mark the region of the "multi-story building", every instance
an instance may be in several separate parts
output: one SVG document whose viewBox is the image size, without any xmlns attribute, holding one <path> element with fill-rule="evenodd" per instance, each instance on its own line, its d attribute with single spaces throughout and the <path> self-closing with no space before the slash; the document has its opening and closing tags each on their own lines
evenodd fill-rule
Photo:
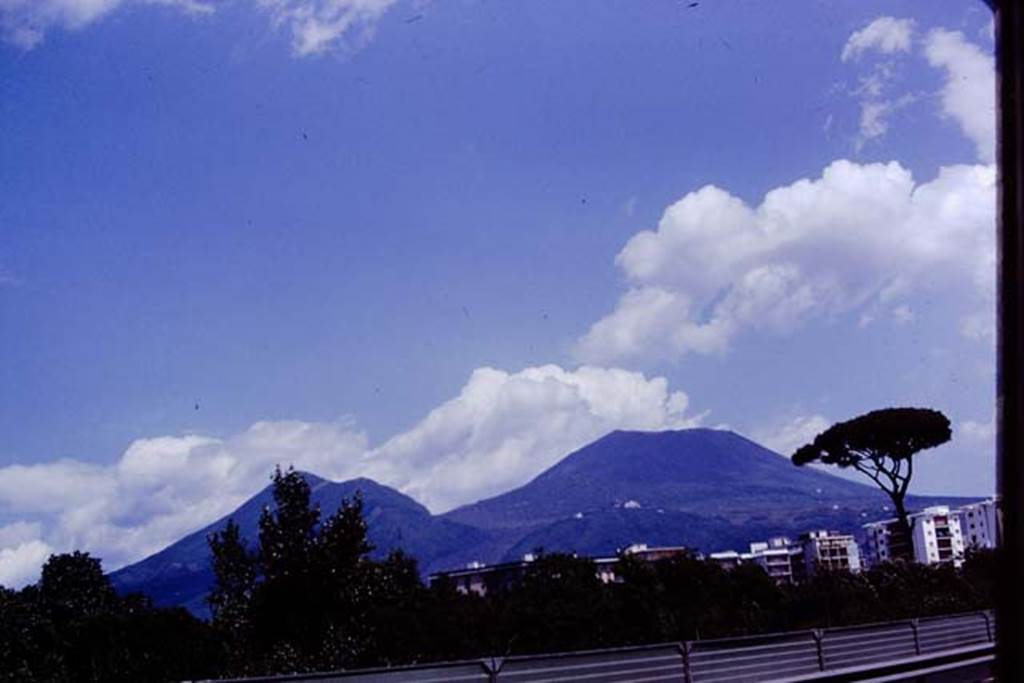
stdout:
<svg viewBox="0 0 1024 683">
<path fill-rule="evenodd" d="M 770 577 L 778 583 L 792 583 L 794 579 L 794 558 L 799 554 L 799 550 L 787 537 L 776 537 L 764 542 L 750 543 L 750 552 L 743 556 L 742 560 L 760 565 Z"/>
<path fill-rule="evenodd" d="M 913 559 L 913 550 L 909 539 L 897 519 L 888 519 L 862 525 L 866 536 L 866 554 L 868 562 L 873 565 L 888 561 Z"/>
<path fill-rule="evenodd" d="M 862 567 L 858 545 L 853 536 L 825 530 L 814 530 L 802 534 L 796 543 L 785 537 L 772 538 L 767 541 L 751 543 L 749 552 L 741 554 L 731 550 L 713 553 L 707 558 L 726 569 L 733 569 L 741 564 L 753 563 L 762 567 L 768 575 L 780 583 L 799 582 L 821 570 L 837 570 L 859 572 Z"/>
<path fill-rule="evenodd" d="M 1001 531 L 1000 514 L 997 500 L 994 498 L 977 503 L 962 506 L 955 511 L 963 538 L 965 549 L 974 548 L 995 548 L 1001 543 Z"/>
<path fill-rule="evenodd" d="M 802 562 L 802 572 L 804 576 L 812 576 L 819 571 L 846 571 L 857 573 L 861 568 L 859 548 L 853 536 L 822 530 L 817 530 L 804 533 L 800 537 L 800 558 Z"/>
<path fill-rule="evenodd" d="M 897 519 L 882 520 L 864 525 L 867 536 L 868 557 L 872 563 L 903 559 L 925 564 L 951 563 L 958 567 L 962 562 L 964 554 L 964 543 L 958 514 L 951 512 L 948 506 L 932 506 L 909 516 L 911 527 L 909 543 L 903 540 L 905 535 Z"/>
</svg>

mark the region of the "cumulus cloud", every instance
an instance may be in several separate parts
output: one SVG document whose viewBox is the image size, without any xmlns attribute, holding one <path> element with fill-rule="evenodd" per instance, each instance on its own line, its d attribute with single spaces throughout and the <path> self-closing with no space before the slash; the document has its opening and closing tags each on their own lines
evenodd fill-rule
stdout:
<svg viewBox="0 0 1024 683">
<path fill-rule="evenodd" d="M 156 551 L 175 539 L 225 514 L 265 485 L 270 471 L 276 463 L 291 464 L 330 477 L 345 473 L 366 452 L 366 437 L 347 425 L 283 421 L 256 423 L 243 432 L 226 440 L 194 435 L 141 439 L 132 443 L 116 463 L 103 466 L 67 460 L 31 465 L 12 465 L 0 469 L 0 510 L 26 517 L 0 530 L 0 542 L 9 582 L 15 568 L 25 569 L 44 547 L 62 549 L 80 548 L 95 551 L 111 568 Z M 19 575 L 24 580 L 33 580 L 33 573 Z"/>
<path fill-rule="evenodd" d="M 398 0 L 251 0 L 255 8 L 267 14 L 274 26 L 290 32 L 295 55 L 304 56 L 320 54 L 334 48 L 358 48 L 371 38 L 377 21 Z M 51 29 L 74 30 L 83 28 L 122 7 L 132 4 L 169 6 L 191 15 L 205 15 L 214 13 L 213 0 L 0 0 L 0 35 L 7 42 L 26 50 L 36 47 Z"/>
<path fill-rule="evenodd" d="M 571 372 L 553 364 L 512 373 L 490 368 L 476 369 L 458 396 L 438 407 L 412 429 L 384 443 L 371 454 L 369 471 L 379 480 L 391 482 L 438 512 L 524 483 L 568 453 L 614 429 L 654 430 L 692 426 L 700 419 L 687 416 L 688 397 L 681 391 L 670 391 L 665 378 L 646 378 L 640 373 L 617 369 L 583 367 Z"/>
<path fill-rule="evenodd" d="M 790 456 L 799 447 L 812 441 L 818 435 L 830 427 L 832 422 L 823 416 L 816 414 L 812 415 L 799 415 L 755 431 L 753 435 L 754 440 L 768 448 L 785 456 Z"/>
<path fill-rule="evenodd" d="M 137 560 L 228 513 L 268 483 L 268 476 L 275 464 L 291 465 L 337 481 L 365 475 L 409 493 L 438 512 L 526 482 L 569 452 L 615 428 L 653 430 L 691 426 L 701 418 L 687 415 L 688 399 L 683 392 L 670 390 L 666 379 L 618 369 L 583 367 L 571 371 L 549 364 L 512 373 L 490 368 L 476 369 L 457 396 L 439 406 L 409 430 L 371 449 L 365 435 L 348 422 L 262 421 L 227 439 L 196 435 L 151 437 L 133 442 L 115 464 L 103 466 L 68 460 L 0 468 L 0 512 L 23 517 L 0 529 L 0 584 L 17 585 L 34 579 L 45 556 L 55 550 L 86 549 L 101 557 L 108 569 Z"/>
<path fill-rule="evenodd" d="M 7 547 L 0 547 L 0 586 L 8 586 L 19 587 L 33 580 L 38 576 L 41 565 L 52 552 L 52 548 L 40 540 L 33 540 Z"/>
<path fill-rule="evenodd" d="M 842 160 L 831 163 L 818 178 L 803 179 L 768 192 L 758 206 L 752 207 L 719 187 L 707 186 L 690 193 L 666 209 L 656 229 L 639 232 L 628 241 L 615 260 L 631 284 L 613 312 L 595 323 L 576 345 L 577 356 L 586 362 L 607 363 L 624 359 L 659 360 L 691 353 L 724 353 L 737 333 L 749 329 L 785 335 L 809 319 L 865 310 L 923 287 L 948 287 L 971 302 L 964 316 L 987 310 L 994 293 L 995 241 L 995 168 L 990 166 L 944 166 L 934 180 L 919 184 L 900 163 L 862 164 Z M 892 302 L 895 318 L 907 320 L 906 302 Z M 944 274 L 941 279 L 932 277 L 937 268 Z"/>
<path fill-rule="evenodd" d="M 858 59 L 864 52 L 875 51 L 885 54 L 892 54 L 898 52 L 909 52 L 911 48 L 914 29 L 914 21 L 907 19 L 899 19 L 889 16 L 882 16 L 874 20 L 864 28 L 853 33 L 846 42 L 842 51 L 841 58 L 844 62 Z"/>
<path fill-rule="evenodd" d="M 993 58 L 977 46 L 967 41 L 961 32 L 936 29 L 929 32 L 924 42 L 924 53 L 930 64 L 945 71 L 946 80 L 941 93 L 942 111 L 959 125 L 964 134 L 975 144 L 979 159 L 987 163 L 993 163 L 995 156 L 995 75 Z"/>
</svg>

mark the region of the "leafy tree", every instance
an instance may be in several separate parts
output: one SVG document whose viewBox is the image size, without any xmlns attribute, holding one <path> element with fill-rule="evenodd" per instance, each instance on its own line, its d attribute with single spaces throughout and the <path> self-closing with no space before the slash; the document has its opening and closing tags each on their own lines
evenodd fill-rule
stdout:
<svg viewBox="0 0 1024 683">
<path fill-rule="evenodd" d="M 17 591 L 0 587 L 0 681 L 6 682 L 39 680 L 56 681 L 70 680 L 66 668 L 60 634 L 42 606 L 36 585 Z"/>
<path fill-rule="evenodd" d="M 973 588 L 980 608 L 990 608 L 994 606 L 1000 565 L 1000 556 L 1003 551 L 1003 548 L 982 548 L 971 546 L 966 550 L 962 573 L 964 578 Z"/>
<path fill-rule="evenodd" d="M 209 535 L 207 540 L 211 551 L 215 582 L 207 601 L 211 609 L 213 627 L 221 634 L 225 645 L 229 669 L 236 674 L 248 673 L 252 660 L 247 651 L 250 637 L 252 602 L 257 586 L 257 569 L 255 556 L 247 549 L 245 540 L 241 536 L 239 526 L 230 518 L 224 529 Z"/>
<path fill-rule="evenodd" d="M 256 588 L 257 569 L 254 557 L 248 550 L 241 536 L 239 526 L 230 518 L 223 530 L 210 534 L 207 540 L 211 551 L 215 582 L 207 601 L 210 606 L 214 624 L 222 629 L 234 631 L 242 630 L 247 626 L 249 606 Z"/>
<path fill-rule="evenodd" d="M 905 407 L 876 410 L 844 422 L 837 423 L 817 436 L 812 442 L 801 447 L 792 455 L 792 461 L 799 466 L 818 461 L 845 469 L 851 467 L 867 476 L 891 498 L 903 536 L 904 553 L 909 547 L 911 525 L 905 505 L 905 498 L 913 473 L 914 457 L 918 452 L 943 444 L 951 439 L 951 431 L 949 419 L 938 410 Z"/>
<path fill-rule="evenodd" d="M 593 560 L 566 553 L 548 553 L 538 550 L 518 585 L 495 598 L 504 603 L 499 612 L 504 623 L 504 629 L 498 637 L 505 642 L 507 650 L 521 653 L 530 652 L 561 651 L 605 646 L 608 642 L 605 627 L 609 621 L 605 616 L 606 604 L 604 586 L 598 578 Z"/>
<path fill-rule="evenodd" d="M 216 582 L 210 601 L 215 623 L 226 635 L 232 666 L 236 673 L 293 672 L 351 667 L 371 648 L 368 612 L 377 597 L 378 581 L 374 564 L 366 557 L 373 547 L 368 543 L 361 496 L 343 501 L 337 511 L 321 523 L 320 506 L 311 504 L 311 488 L 302 474 L 291 468 L 283 472 L 279 466 L 272 476 L 274 507 L 266 507 L 260 516 L 258 549 L 250 555 L 236 525 L 231 521 L 224 530 L 209 537 Z"/>
<path fill-rule="evenodd" d="M 308 574 L 314 559 L 315 531 L 320 518 L 319 506 L 310 507 L 310 488 L 303 476 L 292 468 L 283 473 L 278 465 L 272 477 L 275 507 L 273 511 L 267 506 L 263 509 L 259 522 L 259 560 L 264 578 L 269 581 L 287 577 L 298 578 Z"/>
<path fill-rule="evenodd" d="M 85 552 L 74 551 L 66 554 L 51 555 L 43 566 L 38 586 L 39 597 L 52 617 L 59 621 L 74 621 L 109 613 L 117 606 L 117 597 L 102 569 L 101 561 Z"/>
</svg>

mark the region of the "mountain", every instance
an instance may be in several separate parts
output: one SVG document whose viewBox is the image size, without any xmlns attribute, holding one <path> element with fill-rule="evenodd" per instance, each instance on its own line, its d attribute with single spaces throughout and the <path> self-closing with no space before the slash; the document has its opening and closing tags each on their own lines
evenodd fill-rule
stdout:
<svg viewBox="0 0 1024 683">
<path fill-rule="evenodd" d="M 486 535 L 484 531 L 432 516 L 424 506 L 395 490 L 364 478 L 335 483 L 308 473 L 302 474 L 311 487 L 311 501 L 320 505 L 323 517 L 333 514 L 344 498 L 352 498 L 357 492 L 362 495 L 369 539 L 375 547 L 373 556 L 382 557 L 392 550 L 400 548 L 416 557 L 425 566 L 446 562 L 447 549 L 478 545 Z M 264 506 L 273 506 L 272 488 L 268 486 L 230 514 L 174 543 L 157 553 L 111 574 L 112 583 L 122 593 L 140 591 L 150 595 L 158 605 L 181 605 L 198 614 L 207 614 L 204 598 L 213 582 L 207 536 L 224 528 L 229 518 L 233 518 L 250 544 L 254 544 L 258 536 L 258 521 Z"/>
<path fill-rule="evenodd" d="M 379 557 L 399 547 L 416 557 L 425 573 L 454 568 L 473 560 L 491 563 L 516 559 L 538 548 L 602 556 L 635 542 L 652 545 L 684 545 L 706 552 L 727 549 L 744 550 L 750 542 L 776 535 L 795 535 L 811 529 L 826 528 L 858 533 L 863 523 L 890 516 L 888 498 L 876 488 L 843 479 L 811 467 L 796 467 L 783 457 L 731 431 L 705 429 L 658 432 L 614 432 L 578 450 L 519 488 L 436 516 L 408 496 L 364 478 L 335 484 L 307 473 L 313 501 L 319 503 L 325 515 L 333 513 L 343 498 L 362 492 L 370 539 Z M 206 536 L 225 525 L 227 516 L 135 564 L 110 575 L 118 590 L 147 592 L 160 605 L 179 604 L 203 615 L 206 610 L 203 599 L 213 582 Z M 254 543 L 261 509 L 274 501 L 269 486 L 232 513 L 244 536 Z M 908 497 L 908 507 L 914 509 L 940 503 L 959 505 L 973 498 Z"/>
<path fill-rule="evenodd" d="M 795 467 L 789 460 L 731 431 L 704 429 L 659 432 L 613 432 L 571 454 L 519 489 L 445 513 L 443 519 L 519 538 L 502 553 L 490 546 L 480 550 L 492 559 L 511 559 L 531 544 L 548 548 L 571 548 L 586 554 L 607 553 L 631 541 L 688 545 L 701 550 L 744 549 L 749 542 L 771 535 L 795 535 L 816 527 L 859 532 L 861 524 L 888 516 L 889 499 L 880 490 L 807 467 Z M 958 505 L 968 499 L 908 497 L 911 509 L 944 502 Z"/>
</svg>

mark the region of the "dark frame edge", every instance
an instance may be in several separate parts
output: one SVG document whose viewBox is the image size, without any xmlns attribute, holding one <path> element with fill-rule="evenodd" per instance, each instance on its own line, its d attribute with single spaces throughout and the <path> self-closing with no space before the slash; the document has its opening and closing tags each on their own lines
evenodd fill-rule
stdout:
<svg viewBox="0 0 1024 683">
<path fill-rule="evenodd" d="M 999 260 L 997 412 L 997 489 L 1000 497 L 1003 520 L 1002 558 L 997 597 L 997 673 L 1000 681 L 1024 681 L 1024 651 L 1015 645 L 1015 636 L 1024 632 L 1024 594 L 1020 585 L 1024 572 L 1024 466 L 1020 458 L 1024 453 L 1024 278 L 1024 204 L 1024 170 L 1022 140 L 1024 125 L 1024 35 L 1024 4 L 1019 0 L 986 0 L 995 9 L 999 180 L 998 210 L 999 220 Z"/>
</svg>

